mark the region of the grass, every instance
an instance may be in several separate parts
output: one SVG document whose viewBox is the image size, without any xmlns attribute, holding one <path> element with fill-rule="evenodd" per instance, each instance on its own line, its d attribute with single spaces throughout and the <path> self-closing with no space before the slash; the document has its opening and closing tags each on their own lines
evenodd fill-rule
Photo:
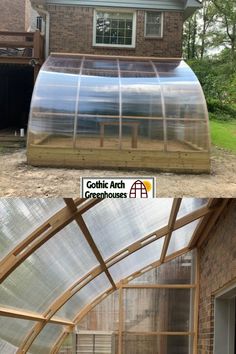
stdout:
<svg viewBox="0 0 236 354">
<path fill-rule="evenodd" d="M 218 147 L 226 149 L 236 153 L 236 121 L 225 121 L 223 122 L 215 120 L 211 120 L 210 122 L 211 136 L 211 140 L 214 145 Z"/>
</svg>

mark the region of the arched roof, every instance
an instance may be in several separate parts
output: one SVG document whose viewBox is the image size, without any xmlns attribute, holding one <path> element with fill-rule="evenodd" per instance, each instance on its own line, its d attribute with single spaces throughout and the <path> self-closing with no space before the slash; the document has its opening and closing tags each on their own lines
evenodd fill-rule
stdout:
<svg viewBox="0 0 236 354">
<path fill-rule="evenodd" d="M 0 307 L 0 348 L 8 348 L 4 353 L 11 353 L 10 348 L 19 348 L 16 353 L 41 353 L 40 348 L 44 347 L 44 353 L 56 353 L 65 334 L 98 302 L 125 282 L 129 281 L 140 274 L 194 248 L 200 242 L 199 237 L 205 237 L 227 203 L 227 200 L 182 198 L 176 199 L 161 198 L 142 200 L 120 200 L 48 199 L 16 199 L 0 199 L 1 228 L 0 233 L 1 274 Z"/>
<path fill-rule="evenodd" d="M 140 133 L 150 144 L 154 137 L 147 132 L 149 123 L 153 131 L 158 130 L 157 138 L 164 141 L 164 151 L 172 151 L 173 147 L 168 148 L 168 143 L 173 139 L 174 133 L 179 141 L 188 141 L 188 147 L 196 151 L 209 151 L 208 113 L 204 96 L 201 86 L 196 76 L 188 65 L 182 59 L 160 58 L 146 58 L 103 56 L 56 54 L 52 54 L 46 61 L 39 74 L 32 99 L 29 127 L 28 149 L 31 145 L 48 145 L 46 135 L 65 136 L 71 140 L 70 144 L 74 149 L 77 145 L 84 149 L 88 146 L 83 141 L 83 136 L 96 136 L 99 124 L 107 124 L 112 122 L 116 125 L 111 128 L 119 141 L 119 145 L 122 146 L 122 127 L 124 135 L 125 126 L 130 119 L 138 124 Z M 182 146 L 175 146 L 174 151 L 182 150 Z M 143 150 L 150 150 L 150 146 L 144 145 Z M 81 140 L 81 147 L 77 140 L 78 135 Z M 155 150 L 160 148 L 156 146 L 151 148 Z M 176 123 L 178 128 L 176 133 Z"/>
</svg>

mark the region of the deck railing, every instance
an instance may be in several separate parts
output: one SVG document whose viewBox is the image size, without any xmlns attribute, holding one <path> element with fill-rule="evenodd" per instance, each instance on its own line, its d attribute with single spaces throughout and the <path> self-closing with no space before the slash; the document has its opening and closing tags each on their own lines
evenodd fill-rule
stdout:
<svg viewBox="0 0 236 354">
<path fill-rule="evenodd" d="M 35 72 L 35 76 L 36 76 L 44 60 L 44 37 L 38 30 L 34 32 L 12 32 L 0 31 L 0 63 L 15 64 L 24 64 L 33 65 Z"/>
</svg>

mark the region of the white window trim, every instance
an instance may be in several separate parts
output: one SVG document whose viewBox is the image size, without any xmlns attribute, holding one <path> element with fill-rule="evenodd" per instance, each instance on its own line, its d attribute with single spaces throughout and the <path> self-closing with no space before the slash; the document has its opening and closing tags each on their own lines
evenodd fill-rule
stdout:
<svg viewBox="0 0 236 354">
<path fill-rule="evenodd" d="M 145 16 L 144 33 L 144 37 L 147 38 L 163 38 L 163 34 L 164 22 L 164 15 L 162 11 L 153 10 L 149 10 L 145 12 Z M 157 36 L 159 35 L 147 35 L 146 32 L 147 18 L 147 14 L 148 12 L 152 12 L 161 13 L 161 35 Z"/>
<path fill-rule="evenodd" d="M 102 8 L 100 9 L 94 9 L 93 22 L 93 46 L 98 47 L 103 47 L 122 48 L 135 48 L 136 44 L 136 11 L 130 10 L 117 9 L 115 8 L 111 10 L 111 9 Z M 97 16 L 97 12 L 108 12 L 112 13 L 117 12 L 122 13 L 132 13 L 133 15 L 132 34 L 132 45 L 112 44 L 96 43 L 96 32 Z"/>
</svg>

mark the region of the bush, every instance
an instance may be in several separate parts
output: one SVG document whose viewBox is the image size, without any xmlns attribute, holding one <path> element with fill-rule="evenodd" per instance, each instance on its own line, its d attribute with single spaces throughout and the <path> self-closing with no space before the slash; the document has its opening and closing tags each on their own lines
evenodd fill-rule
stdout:
<svg viewBox="0 0 236 354">
<path fill-rule="evenodd" d="M 232 119 L 236 119 L 236 65 L 231 61 L 227 61 L 223 58 L 220 57 L 218 58 L 199 60 L 192 60 L 188 62 L 191 67 L 197 76 L 203 88 L 205 95 L 208 107 L 209 112 L 214 114 L 215 119 L 226 120 Z"/>
</svg>

